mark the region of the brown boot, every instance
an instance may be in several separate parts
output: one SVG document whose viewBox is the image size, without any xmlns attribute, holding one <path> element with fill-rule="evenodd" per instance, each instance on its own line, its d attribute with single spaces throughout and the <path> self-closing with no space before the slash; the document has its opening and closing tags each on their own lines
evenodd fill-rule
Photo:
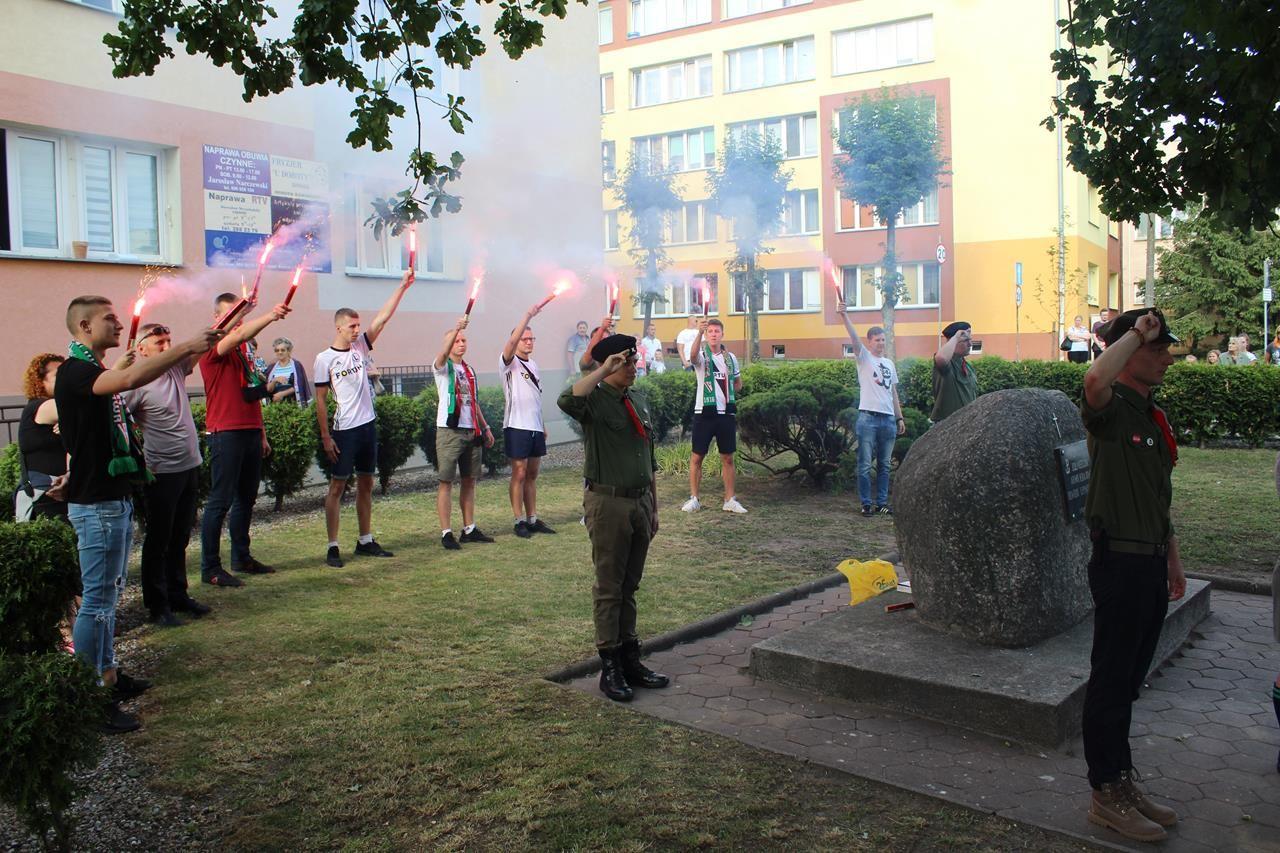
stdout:
<svg viewBox="0 0 1280 853">
<path fill-rule="evenodd" d="M 1136 784 L 1135 771 L 1122 771 L 1120 783 L 1125 793 L 1143 816 L 1163 827 L 1170 827 L 1177 823 L 1178 817 L 1175 811 L 1168 807 L 1158 804 L 1146 797 Z"/>
<path fill-rule="evenodd" d="M 1167 834 L 1164 829 L 1144 816 L 1130 799 L 1120 782 L 1104 784 L 1101 789 L 1093 792 L 1088 818 L 1091 823 L 1114 830 L 1126 838 L 1146 842 L 1160 841 L 1166 838 Z"/>
</svg>

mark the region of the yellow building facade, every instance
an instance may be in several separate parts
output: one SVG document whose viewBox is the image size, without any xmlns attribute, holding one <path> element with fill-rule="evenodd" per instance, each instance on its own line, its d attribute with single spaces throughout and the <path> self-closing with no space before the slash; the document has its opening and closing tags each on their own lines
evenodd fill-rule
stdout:
<svg viewBox="0 0 1280 853">
<path fill-rule="evenodd" d="M 761 357 L 839 357 L 847 342 L 836 308 L 841 290 L 859 329 L 882 322 L 878 295 L 874 287 L 887 230 L 853 200 L 844 198 L 832 173 L 833 129 L 844 104 L 885 87 L 933 98 L 949 169 L 937 188 L 897 224 L 897 255 L 909 294 L 895 313 L 897 355 L 925 355 L 935 350 L 939 328 L 957 318 L 972 322 L 982 352 L 1009 356 L 1057 358 L 1061 316 L 1092 319 L 1101 308 L 1122 305 L 1119 232 L 1098 210 L 1096 195 L 1083 178 L 1062 165 L 1056 135 L 1040 126 L 1056 88 L 1049 57 L 1055 42 L 1053 3 L 1010 0 L 808 0 L 610 0 L 599 4 L 605 260 L 622 281 L 624 307 L 635 292 L 636 273 L 627 251 L 628 223 L 610 185 L 611 175 L 637 150 L 673 169 L 687 205 L 668 227 L 665 303 L 654 307 L 658 336 L 670 343 L 690 310 L 701 312 L 700 279 L 713 284 L 712 314 L 723 319 L 729 346 L 742 353 L 747 333 L 743 299 L 724 269 L 733 252 L 728 225 L 709 210 L 706 177 L 728 134 L 746 126 L 778 136 L 792 174 L 786 210 L 760 266 L 769 271 L 760 319 Z M 1060 298 L 1057 255 L 1060 214 L 1064 222 L 1065 296 Z M 638 328 L 639 308 L 623 309 L 622 329 Z M 1016 306 L 1015 284 L 1020 264 L 1022 301 Z"/>
</svg>

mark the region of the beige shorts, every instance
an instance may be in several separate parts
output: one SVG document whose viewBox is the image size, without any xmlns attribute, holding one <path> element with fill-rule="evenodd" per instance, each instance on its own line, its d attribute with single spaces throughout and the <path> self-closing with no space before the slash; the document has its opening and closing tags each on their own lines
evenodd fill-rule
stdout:
<svg viewBox="0 0 1280 853">
<path fill-rule="evenodd" d="M 476 435 L 472 429 L 437 427 L 436 446 L 439 479 L 443 482 L 455 482 L 460 478 L 478 478 L 482 470 L 483 447 L 475 443 Z"/>
</svg>

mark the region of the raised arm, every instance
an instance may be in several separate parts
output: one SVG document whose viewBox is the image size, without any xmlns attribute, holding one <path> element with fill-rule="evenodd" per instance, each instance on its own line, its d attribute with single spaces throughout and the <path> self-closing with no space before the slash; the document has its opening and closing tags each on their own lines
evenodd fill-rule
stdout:
<svg viewBox="0 0 1280 853">
<path fill-rule="evenodd" d="M 572 394 L 576 397 L 587 397 L 604 378 L 620 369 L 625 363 L 628 357 L 627 353 L 615 353 L 607 358 L 605 362 L 590 373 L 578 380 L 572 387 Z"/>
<path fill-rule="evenodd" d="M 454 327 L 447 331 L 444 337 L 442 349 L 433 363 L 433 369 L 438 370 L 443 368 L 449 357 L 458 333 L 464 330 L 468 326 L 469 318 L 464 314 L 457 322 Z"/>
<path fill-rule="evenodd" d="M 707 319 L 700 319 L 697 326 L 698 330 L 696 335 L 689 347 L 689 363 L 692 364 L 698 359 L 702 346 L 704 334 L 708 324 Z"/>
<path fill-rule="evenodd" d="M 962 329 L 955 333 L 952 337 L 943 344 L 935 355 L 934 361 L 937 366 L 942 367 L 946 366 L 954 356 L 955 351 L 961 340 L 961 335 L 968 336 L 970 330 Z"/>
<path fill-rule="evenodd" d="M 96 379 L 93 386 L 93 394 L 100 396 L 108 396 L 137 388 L 150 383 L 173 367 L 194 355 L 198 355 L 209 350 L 225 335 L 223 330 L 205 329 L 192 339 L 149 358 L 138 358 L 126 369 L 104 370 Z"/>
<path fill-rule="evenodd" d="M 395 313 L 404 295 L 415 280 L 415 271 L 407 270 L 403 275 L 401 283 L 384 304 L 364 334 L 371 345 L 375 341 L 387 323 Z"/>
<path fill-rule="evenodd" d="M 219 356 L 224 356 L 245 342 L 257 337 L 264 329 L 272 323 L 285 317 L 291 312 L 291 308 L 282 303 L 277 305 L 268 312 L 259 317 L 246 321 L 236 328 L 228 332 L 217 342 L 217 352 Z"/>
<path fill-rule="evenodd" d="M 842 303 L 837 303 L 836 311 L 843 321 L 845 327 L 851 341 L 853 352 L 855 356 L 859 355 L 863 347 L 860 338 L 847 313 L 847 307 Z"/>
<path fill-rule="evenodd" d="M 516 348 L 520 339 L 532 318 L 540 312 L 540 308 L 537 304 L 527 310 L 504 346 L 502 354 L 503 364 L 510 364 L 514 358 Z"/>
<path fill-rule="evenodd" d="M 1154 340 L 1160 334 L 1160 321 L 1154 314 L 1148 313 L 1138 318 L 1133 329 L 1126 333 L 1118 340 L 1108 346 L 1089 368 L 1084 379 L 1084 392 L 1086 404 L 1095 411 L 1105 408 L 1111 401 L 1113 394 L 1112 386 L 1123 370 L 1130 357 L 1144 344 Z"/>
</svg>

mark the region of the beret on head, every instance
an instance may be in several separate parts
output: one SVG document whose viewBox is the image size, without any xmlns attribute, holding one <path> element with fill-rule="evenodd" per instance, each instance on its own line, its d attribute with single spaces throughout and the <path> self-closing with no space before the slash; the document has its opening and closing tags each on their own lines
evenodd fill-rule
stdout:
<svg viewBox="0 0 1280 853">
<path fill-rule="evenodd" d="M 958 331 L 971 329 L 971 324 L 964 321 L 955 321 L 945 327 L 942 331 L 942 336 L 946 339 L 951 339 Z"/>
<path fill-rule="evenodd" d="M 1099 334 L 1108 346 L 1113 344 L 1129 331 L 1134 328 L 1139 317 L 1149 312 L 1155 313 L 1160 322 L 1160 334 L 1153 343 L 1179 343 L 1179 338 L 1172 334 L 1162 313 L 1155 309 L 1140 308 L 1127 311 L 1116 316 L 1105 324 L 1099 330 Z"/>
<path fill-rule="evenodd" d="M 599 341 L 591 350 L 591 358 L 598 363 L 602 363 L 611 355 L 624 352 L 630 349 L 635 349 L 637 342 L 635 337 L 621 334 L 614 334 Z"/>
</svg>

